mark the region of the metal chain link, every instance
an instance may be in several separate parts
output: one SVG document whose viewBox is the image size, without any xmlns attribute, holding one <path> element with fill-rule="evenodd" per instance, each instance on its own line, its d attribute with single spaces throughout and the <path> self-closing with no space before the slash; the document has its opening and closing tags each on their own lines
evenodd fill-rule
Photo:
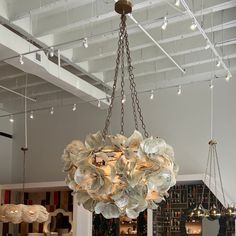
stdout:
<svg viewBox="0 0 236 236">
<path fill-rule="evenodd" d="M 105 127 L 103 131 L 103 136 L 105 137 L 107 135 L 109 126 L 110 125 L 110 121 L 112 114 L 113 105 L 116 91 L 118 77 L 120 62 L 121 64 L 121 99 L 123 100 L 125 95 L 124 94 L 124 60 L 125 48 L 126 50 L 127 62 L 130 86 L 132 103 L 134 119 L 135 121 L 135 127 L 137 131 L 138 129 L 138 120 L 136 112 L 136 108 L 137 109 L 139 117 L 145 137 L 148 137 L 149 135 L 147 131 L 142 112 L 138 98 L 136 87 L 136 84 L 134 80 L 133 67 L 132 65 L 130 51 L 129 46 L 127 29 L 126 22 L 126 16 L 124 13 L 122 16 L 121 14 L 121 19 L 119 37 L 117 55 L 115 73 L 112 93 L 111 98 L 111 102 L 108 109 L 108 112 L 105 124 Z M 124 105 L 121 100 L 121 134 L 124 134 Z"/>
<path fill-rule="evenodd" d="M 132 94 L 134 94 L 135 101 L 136 105 L 139 116 L 144 133 L 145 137 L 148 137 L 149 135 L 147 131 L 146 126 L 144 122 L 144 118 L 143 117 L 142 112 L 139 101 L 136 88 L 136 84 L 134 78 L 133 69 L 130 52 L 129 45 L 127 29 L 125 26 L 125 32 L 126 30 L 125 36 L 126 48 L 127 58 L 128 66 L 129 76 L 129 80 L 132 88 L 131 93 Z M 132 109 L 136 109 L 136 108 L 134 108 Z"/>
<path fill-rule="evenodd" d="M 119 37 L 117 53 L 116 65 L 114 79 L 113 87 L 112 91 L 110 104 L 108 110 L 108 112 L 105 123 L 105 126 L 102 133 L 104 138 L 107 135 L 109 126 L 110 124 L 110 120 L 112 115 L 112 111 L 115 97 L 116 90 L 118 77 L 119 68 L 121 55 L 122 43 L 122 35 L 124 35 L 125 28 L 123 22 L 124 15 L 122 15 L 121 18 L 120 28 Z"/>
<path fill-rule="evenodd" d="M 122 42 L 121 59 L 121 130 L 120 132 L 123 136 L 124 134 L 124 111 L 125 95 L 124 88 L 125 84 L 124 80 L 125 74 L 124 65 L 125 61 L 124 58 L 125 54 L 124 37 L 124 33 L 122 36 Z M 125 32 L 126 31 L 122 32 L 125 33 Z"/>
</svg>

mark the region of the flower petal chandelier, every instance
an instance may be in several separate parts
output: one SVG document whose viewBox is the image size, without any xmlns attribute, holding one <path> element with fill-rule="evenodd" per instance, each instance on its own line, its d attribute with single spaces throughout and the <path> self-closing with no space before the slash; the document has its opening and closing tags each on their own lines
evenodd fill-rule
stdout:
<svg viewBox="0 0 236 236">
<path fill-rule="evenodd" d="M 175 162 L 173 148 L 166 143 L 163 139 L 149 136 L 144 121 L 138 98 L 131 60 L 126 21 L 126 14 L 132 13 L 132 6 L 129 0 L 118 0 L 115 5 L 115 9 L 117 13 L 121 14 L 121 19 L 114 81 L 112 93 L 104 130 L 87 136 L 84 143 L 76 139 L 66 147 L 63 155 L 64 165 L 64 172 L 67 172 L 66 182 L 73 191 L 79 205 L 82 204 L 84 208 L 97 214 L 101 214 L 108 219 L 120 217 L 122 215 L 126 215 L 130 218 L 137 218 L 141 212 L 148 208 L 151 209 L 156 209 L 159 203 L 166 197 L 168 197 L 168 190 L 176 184 L 176 176 L 178 172 L 178 166 Z M 135 127 L 134 133 L 129 137 L 124 136 L 124 108 L 125 94 L 124 90 L 125 70 L 125 56 L 127 61 L 128 75 Z M 117 88 L 119 69 L 121 70 L 121 129 L 120 134 L 114 135 L 108 135 L 108 130 L 112 114 L 113 106 Z M 138 131 L 139 127 L 139 119 L 145 137 Z"/>
<path fill-rule="evenodd" d="M 0 222 L 8 223 L 19 224 L 22 222 L 28 223 L 39 222 L 37 223 L 42 223 L 48 220 L 49 214 L 44 206 L 40 205 L 35 205 L 15 204 L 5 204 L 1 206 L 0 207 Z M 25 133 L 25 145 L 21 149 L 23 152 L 23 165 L 22 198 L 22 202 L 24 203 L 25 184 L 26 168 L 26 153 L 28 150 L 28 134 L 27 113 L 27 84 L 28 76 L 26 73 L 25 101 L 24 123 Z"/>
</svg>

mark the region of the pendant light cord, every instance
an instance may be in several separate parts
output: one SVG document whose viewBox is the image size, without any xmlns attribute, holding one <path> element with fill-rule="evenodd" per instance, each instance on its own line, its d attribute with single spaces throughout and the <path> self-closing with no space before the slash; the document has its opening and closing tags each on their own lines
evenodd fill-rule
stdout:
<svg viewBox="0 0 236 236">
<path fill-rule="evenodd" d="M 22 203 L 24 204 L 25 199 L 24 194 L 25 196 L 25 188 L 26 170 L 26 153 L 28 150 L 28 130 L 27 113 L 27 102 L 26 95 L 27 97 L 28 80 L 28 74 L 26 74 L 25 83 L 25 91 L 24 108 L 24 136 L 25 140 L 24 147 L 21 148 L 21 149 L 23 152 L 23 164 L 22 181 Z"/>
</svg>

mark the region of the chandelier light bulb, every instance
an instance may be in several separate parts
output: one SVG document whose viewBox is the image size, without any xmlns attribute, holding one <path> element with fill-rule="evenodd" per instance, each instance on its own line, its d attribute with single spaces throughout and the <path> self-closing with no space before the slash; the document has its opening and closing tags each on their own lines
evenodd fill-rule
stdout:
<svg viewBox="0 0 236 236">
<path fill-rule="evenodd" d="M 210 44 L 208 40 L 206 40 L 206 44 L 204 48 L 206 49 L 206 50 L 210 48 Z"/>
<path fill-rule="evenodd" d="M 197 27 L 195 20 L 193 20 L 191 25 L 190 28 L 193 32 Z"/>
<path fill-rule="evenodd" d="M 88 41 L 87 37 L 83 39 L 83 44 L 84 48 L 88 48 Z"/>
<path fill-rule="evenodd" d="M 175 2 L 175 6 L 179 7 L 180 5 L 180 0 L 176 0 Z"/>
<path fill-rule="evenodd" d="M 161 25 L 162 30 L 166 30 L 168 22 L 167 17 L 165 15 L 164 20 L 162 26 Z"/>
<path fill-rule="evenodd" d="M 74 103 L 72 110 L 72 111 L 76 111 L 77 107 L 76 103 L 75 105 Z"/>
<path fill-rule="evenodd" d="M 150 95 L 150 100 L 153 100 L 154 98 L 154 91 L 152 89 Z"/>
<path fill-rule="evenodd" d="M 20 55 L 19 60 L 20 64 L 23 65 L 24 64 L 23 55 Z"/>
<path fill-rule="evenodd" d="M 230 81 L 231 77 L 232 76 L 228 73 L 225 79 L 227 82 Z"/>
<path fill-rule="evenodd" d="M 216 66 L 219 67 L 221 66 L 221 64 L 220 60 L 218 60 Z"/>
<path fill-rule="evenodd" d="M 30 119 L 34 119 L 34 112 L 32 110 L 30 113 Z"/>
<path fill-rule="evenodd" d="M 9 119 L 10 122 L 13 123 L 14 123 L 14 118 L 12 114 Z"/>
<path fill-rule="evenodd" d="M 102 101 L 98 100 L 98 105 L 97 105 L 100 109 L 101 105 L 101 102 Z"/>
<path fill-rule="evenodd" d="M 50 112 L 51 115 L 55 114 L 54 113 L 54 107 L 51 107 Z"/>
<path fill-rule="evenodd" d="M 177 95 L 181 95 L 182 93 L 182 87 L 180 85 L 178 88 Z"/>
<path fill-rule="evenodd" d="M 49 54 L 50 57 L 53 57 L 54 55 L 54 48 L 52 47 L 50 47 Z"/>
</svg>

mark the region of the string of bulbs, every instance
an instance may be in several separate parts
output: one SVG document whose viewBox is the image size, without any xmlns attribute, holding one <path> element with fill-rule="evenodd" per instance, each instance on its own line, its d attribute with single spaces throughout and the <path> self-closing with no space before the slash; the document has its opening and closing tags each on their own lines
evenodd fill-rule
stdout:
<svg viewBox="0 0 236 236">
<path fill-rule="evenodd" d="M 139 91 L 138 94 L 148 94 L 150 101 L 154 100 L 156 95 L 157 94 L 159 90 L 174 88 L 176 88 L 176 94 L 177 96 L 181 96 L 183 92 L 183 87 L 182 85 L 178 85 L 176 86 L 162 87 L 154 89 L 149 90 Z M 81 104 L 92 103 L 97 103 L 97 107 L 100 108 L 102 107 L 102 103 L 101 102 L 105 100 L 109 103 L 110 102 L 110 98 L 111 97 L 107 96 L 105 98 L 89 100 L 90 101 L 81 101 L 77 103 L 69 104 L 67 104 L 59 107 L 71 107 L 72 112 L 74 112 L 78 110 L 78 106 Z M 48 110 L 50 115 L 54 115 L 55 113 L 55 107 L 53 106 L 49 107 L 45 107 L 37 109 L 29 110 L 27 112 L 29 115 L 29 117 L 32 121 L 35 117 L 35 112 L 38 111 L 43 111 Z M 7 117 L 9 117 L 9 121 L 10 123 L 14 123 L 14 116 L 19 115 L 24 113 L 22 112 L 19 112 L 8 115 L 1 115 L 0 118 Z M 211 89 L 211 91 L 214 87 L 213 81 L 212 79 L 208 81 L 209 85 L 209 89 Z M 131 95 L 129 94 L 125 94 L 122 99 L 122 103 L 125 104 L 127 100 L 126 97 L 127 95 Z M 118 95 L 114 98 L 120 98 L 121 96 L 122 95 Z M 221 79 L 223 78 L 217 77 L 214 78 Z"/>
</svg>

